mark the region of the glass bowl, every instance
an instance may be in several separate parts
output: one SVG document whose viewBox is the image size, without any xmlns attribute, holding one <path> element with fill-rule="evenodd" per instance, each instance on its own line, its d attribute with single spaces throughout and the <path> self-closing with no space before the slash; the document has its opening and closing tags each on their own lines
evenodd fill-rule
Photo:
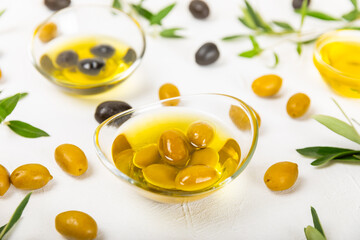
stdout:
<svg viewBox="0 0 360 240">
<path fill-rule="evenodd" d="M 47 79 L 64 90 L 74 93 L 83 95 L 99 93 L 107 90 L 117 85 L 129 77 L 139 65 L 144 54 L 146 44 L 145 40 L 145 36 L 138 22 L 125 12 L 107 6 L 95 5 L 83 5 L 80 6 L 65 8 L 54 13 L 37 27 L 34 32 L 30 48 L 32 62 L 36 69 Z M 74 40 L 83 37 L 98 37 L 112 39 L 117 41 L 133 49 L 135 53 L 132 58 L 132 63 L 129 68 L 105 81 L 82 84 L 78 84 L 64 81 L 58 77 L 54 77 L 41 67 L 40 60 L 42 56 L 55 46 L 64 43 L 70 43 Z M 54 23 L 57 27 L 57 32 L 56 37 L 47 42 L 41 41 L 39 37 L 40 29 L 48 23 Z"/>
<path fill-rule="evenodd" d="M 112 173 L 117 177 L 142 195 L 150 199 L 161 202 L 170 203 L 181 203 L 200 199 L 209 195 L 234 180 L 246 167 L 250 161 L 254 153 L 257 144 L 258 136 L 258 125 L 256 117 L 251 107 L 241 100 L 231 96 L 220 94 L 196 94 L 163 100 L 146 106 L 128 110 L 113 116 L 99 125 L 95 132 L 94 139 L 96 152 L 103 165 Z M 125 128 L 132 122 L 141 121 L 143 116 L 156 116 L 157 114 L 164 113 L 168 114 L 181 113 L 184 111 L 202 114 L 210 117 L 220 123 L 232 134 L 232 138 L 236 140 L 240 146 L 241 150 L 241 157 L 238 165 L 234 169 L 234 173 L 227 177 L 219 180 L 219 182 L 205 190 L 197 191 L 189 191 L 169 190 L 150 187 L 136 180 L 131 178 L 116 168 L 112 158 L 111 148 L 114 140 L 120 132 L 121 128 Z M 241 108 L 249 119 L 249 129 L 243 130 L 239 129 L 233 122 L 229 115 L 229 110 L 233 105 Z M 168 102 L 173 101 L 176 99 L 180 100 L 179 106 L 164 106 Z"/>
<path fill-rule="evenodd" d="M 348 97 L 360 98 L 360 70 L 358 75 L 353 72 L 349 66 L 353 65 L 353 69 L 358 68 L 360 62 L 359 58 L 360 50 L 360 32 L 357 30 L 337 30 L 322 34 L 316 42 L 313 56 L 313 60 L 316 67 L 324 80 L 337 94 Z"/>
</svg>

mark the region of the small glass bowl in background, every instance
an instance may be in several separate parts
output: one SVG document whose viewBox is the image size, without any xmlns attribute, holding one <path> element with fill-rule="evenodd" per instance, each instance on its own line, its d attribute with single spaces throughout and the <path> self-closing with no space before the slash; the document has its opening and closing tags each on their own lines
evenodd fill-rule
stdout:
<svg viewBox="0 0 360 240">
<path fill-rule="evenodd" d="M 95 5 L 82 5 L 84 6 L 71 7 L 63 9 L 53 14 L 38 26 L 34 32 L 31 44 L 31 54 L 32 62 L 35 67 L 46 79 L 65 90 L 69 92 L 83 95 L 100 93 L 114 87 L 129 77 L 139 65 L 144 54 L 146 45 L 145 36 L 138 22 L 125 12 L 107 6 Z M 117 75 L 112 79 L 106 82 L 96 83 L 84 85 L 80 85 L 67 83 L 63 83 L 46 72 L 40 65 L 40 58 L 53 46 L 57 43 L 81 36 L 102 36 L 109 37 L 116 39 L 132 48 L 136 54 L 136 58 L 128 69 Z M 47 23 L 54 23 L 57 27 L 57 36 L 49 42 L 44 43 L 39 38 L 39 29 Z"/>
<path fill-rule="evenodd" d="M 254 153 L 258 138 L 258 125 L 256 117 L 251 107 L 241 100 L 231 96 L 220 94 L 198 94 L 194 95 L 184 96 L 163 100 L 153 104 L 120 113 L 108 119 L 98 126 L 95 132 L 94 141 L 97 154 L 102 163 L 116 176 L 126 183 L 142 195 L 150 199 L 161 202 L 170 203 L 179 203 L 197 200 L 206 197 L 233 180 L 246 168 Z M 241 149 L 241 158 L 236 170 L 232 175 L 224 179 L 220 179 L 220 182 L 205 190 L 193 191 L 188 192 L 176 190 L 157 189 L 146 186 L 142 183 L 136 180 L 131 178 L 116 168 L 113 160 L 111 151 L 113 142 L 119 133 L 119 122 L 137 120 L 145 115 L 153 114 L 165 110 L 170 114 L 175 111 L 181 111 L 185 110 L 206 115 L 216 120 L 224 126 L 232 134 L 232 138 L 237 141 Z M 242 109 L 250 121 L 250 129 L 242 130 L 235 126 L 229 114 L 229 110 L 233 105 Z M 181 103 L 175 107 L 164 106 L 163 104 L 178 98 Z"/>
<path fill-rule="evenodd" d="M 360 76 L 353 75 L 347 72 L 340 71 L 340 70 L 335 68 L 325 61 L 321 53 L 324 47 L 328 44 L 336 42 L 349 43 L 357 43 L 360 47 L 360 31 L 356 30 L 337 30 L 326 33 L 319 37 L 316 42 L 313 56 L 313 60 L 316 67 L 320 73 L 322 77 L 335 92 L 339 94 L 347 97 L 360 98 Z"/>
</svg>

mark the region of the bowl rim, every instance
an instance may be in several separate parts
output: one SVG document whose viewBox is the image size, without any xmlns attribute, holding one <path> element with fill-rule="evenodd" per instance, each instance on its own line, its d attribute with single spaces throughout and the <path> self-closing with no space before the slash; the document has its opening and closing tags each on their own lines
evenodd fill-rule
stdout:
<svg viewBox="0 0 360 240">
<path fill-rule="evenodd" d="M 104 166 L 113 174 L 125 182 L 147 192 L 173 197 L 191 197 L 212 192 L 226 185 L 236 178 L 247 166 L 252 158 L 256 148 L 258 140 L 258 121 L 253 109 L 243 101 L 235 97 L 226 94 L 214 93 L 202 93 L 198 94 L 185 95 L 159 101 L 139 107 L 130 109 L 112 116 L 100 124 L 96 129 L 93 138 L 96 154 Z M 144 188 L 141 183 L 136 180 L 131 178 L 117 169 L 105 155 L 102 151 L 99 145 L 99 134 L 102 128 L 115 119 L 129 114 L 156 106 L 164 102 L 179 99 L 189 98 L 198 96 L 219 96 L 233 99 L 237 101 L 243 108 L 250 120 L 252 137 L 250 149 L 244 159 L 239 165 L 237 170 L 233 174 L 222 181 L 214 187 L 210 187 L 205 190 L 204 189 L 196 191 L 185 191 L 166 189 Z"/>
<path fill-rule="evenodd" d="M 145 33 L 138 20 L 134 17 L 128 13 L 123 10 L 121 10 L 102 4 L 78 4 L 80 5 L 67 7 L 54 12 L 39 24 L 32 33 L 32 37 L 28 48 L 28 52 L 30 56 L 31 63 L 35 68 L 40 73 L 48 80 L 58 86 L 73 89 L 87 89 L 101 87 L 105 85 L 109 85 L 117 83 L 119 80 L 128 78 L 137 68 L 140 64 L 144 56 L 146 48 L 146 38 Z M 65 12 L 73 11 L 79 9 L 83 9 L 85 8 L 101 8 L 109 10 L 109 12 L 115 13 L 122 14 L 129 18 L 137 27 L 141 36 L 142 44 L 141 50 L 135 61 L 131 65 L 127 70 L 119 74 L 110 80 L 106 82 L 90 84 L 82 85 L 73 84 L 69 83 L 63 83 L 59 81 L 55 78 L 44 71 L 39 65 L 36 60 L 34 49 L 34 45 L 36 37 L 41 27 L 50 22 L 53 17 L 64 13 Z"/>
</svg>

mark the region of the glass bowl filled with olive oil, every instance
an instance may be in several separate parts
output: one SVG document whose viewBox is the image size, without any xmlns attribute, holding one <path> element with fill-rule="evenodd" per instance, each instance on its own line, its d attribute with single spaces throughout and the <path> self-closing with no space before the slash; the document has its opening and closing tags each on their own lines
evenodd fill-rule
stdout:
<svg viewBox="0 0 360 240">
<path fill-rule="evenodd" d="M 74 7 L 66 8 L 56 12 L 38 26 L 34 32 L 31 45 L 31 54 L 33 64 L 39 72 L 49 80 L 66 91 L 82 95 L 99 93 L 107 90 L 117 85 L 129 77 L 139 65 L 144 54 L 146 44 L 144 34 L 138 22 L 125 12 L 107 6 L 91 5 L 86 5 Z"/>
<path fill-rule="evenodd" d="M 323 78 L 334 91 L 339 94 L 347 97 L 360 98 L 360 57 L 359 59 L 360 51 L 360 32 L 357 30 L 336 30 L 322 35 L 317 41 L 315 47 L 313 58 L 314 63 Z"/>
<path fill-rule="evenodd" d="M 179 203 L 201 199 L 211 194 L 233 180 L 245 169 L 253 155 L 256 147 L 258 136 L 258 119 L 253 109 L 244 102 L 234 97 L 221 94 L 199 94 L 167 99 L 150 105 L 125 111 L 106 120 L 95 130 L 94 141 L 97 154 L 102 163 L 116 176 L 136 190 L 143 196 L 156 201 L 170 203 Z M 121 185 L 115 188 L 121 190 Z"/>
</svg>

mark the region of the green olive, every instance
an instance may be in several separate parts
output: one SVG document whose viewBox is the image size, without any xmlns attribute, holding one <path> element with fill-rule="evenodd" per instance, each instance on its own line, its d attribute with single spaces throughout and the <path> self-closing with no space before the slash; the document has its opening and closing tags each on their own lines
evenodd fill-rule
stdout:
<svg viewBox="0 0 360 240">
<path fill-rule="evenodd" d="M 90 240 L 96 238 L 98 229 L 96 221 L 92 217 L 85 213 L 80 211 L 67 211 L 57 215 L 55 219 L 55 227 L 57 231 L 67 239 L 80 240 Z"/>
<path fill-rule="evenodd" d="M 152 164 L 154 164 L 160 161 L 161 159 L 158 148 L 156 144 L 152 144 L 147 146 L 146 146 L 137 151 L 134 156 L 133 162 L 135 166 L 142 169 Z"/>
<path fill-rule="evenodd" d="M 219 162 L 222 164 L 229 158 L 233 159 L 237 164 L 239 163 L 241 156 L 241 150 L 239 144 L 233 139 L 228 139 L 222 148 L 220 149 L 219 154 Z"/>
<path fill-rule="evenodd" d="M 168 165 L 162 164 L 153 164 L 143 169 L 143 174 L 146 181 L 156 186 L 167 189 L 171 189 L 175 188 L 175 179 L 177 175 L 178 171 L 176 168 Z"/>
<path fill-rule="evenodd" d="M 261 97 L 270 97 L 274 95 L 280 90 L 282 83 L 282 78 L 278 76 L 273 74 L 268 74 L 270 75 L 265 75 L 258 78 L 253 81 L 252 86 L 254 93 Z"/>
<path fill-rule="evenodd" d="M 302 93 L 298 93 L 296 94 L 295 94 L 291 97 L 290 98 L 287 103 L 287 112 L 289 116 L 293 118 L 297 118 L 303 116 L 307 111 L 310 105 L 310 99 L 306 94 Z"/>
<path fill-rule="evenodd" d="M 266 185 L 270 190 L 275 191 L 280 191 L 288 189 L 294 185 L 297 179 L 298 175 L 298 166 L 296 163 L 288 162 L 279 162 L 269 167 L 264 176 L 264 181 Z"/>
<path fill-rule="evenodd" d="M 119 134 L 115 139 L 112 146 L 112 153 L 113 159 L 115 159 L 117 154 L 118 154 L 125 150 L 130 149 L 131 149 L 131 146 L 126 137 L 124 134 Z"/>
<path fill-rule="evenodd" d="M 39 34 L 38 36 L 41 41 L 45 43 L 50 41 L 56 37 L 57 33 L 57 25 L 54 23 L 50 22 L 42 26 L 39 30 Z"/>
<path fill-rule="evenodd" d="M 9 174 L 6 168 L 0 164 L 0 196 L 2 196 L 6 193 L 10 186 L 10 179 Z"/>
<path fill-rule="evenodd" d="M 183 133 L 177 130 L 165 130 L 160 137 L 159 144 L 159 150 L 160 154 L 165 161 L 169 164 L 178 167 L 184 167 L 187 163 L 188 162 L 190 153 L 189 152 L 189 145 L 185 136 Z"/>
<path fill-rule="evenodd" d="M 238 106 L 232 105 L 231 105 L 229 113 L 229 115 L 234 124 L 241 130 L 247 130 L 251 129 L 251 126 L 249 118 L 243 109 Z M 259 127 L 260 127 L 261 123 L 261 119 L 258 113 L 254 110 L 253 110 L 257 119 Z"/>
<path fill-rule="evenodd" d="M 114 162 L 116 167 L 122 172 L 128 176 L 130 176 L 131 175 L 133 160 L 134 153 L 132 149 L 127 149 L 116 155 L 116 158 L 114 158 Z"/>
<path fill-rule="evenodd" d="M 12 173 L 10 177 L 11 182 L 16 188 L 26 190 L 33 190 L 38 189 L 43 187 L 53 178 L 47 168 L 40 164 L 25 164 L 15 169 Z"/>
<path fill-rule="evenodd" d="M 219 156 L 217 152 L 214 149 L 210 148 L 206 148 L 204 149 L 198 150 L 194 152 L 191 156 L 191 158 L 188 165 L 204 165 L 215 168 L 219 160 Z"/>
<path fill-rule="evenodd" d="M 179 97 L 180 95 L 180 93 L 177 87 L 174 85 L 170 83 L 166 83 L 161 86 L 159 90 L 159 99 L 162 100 L 175 97 Z M 180 100 L 178 99 L 174 100 L 171 100 L 163 102 L 163 105 L 168 106 L 176 106 L 179 104 Z"/>
<path fill-rule="evenodd" d="M 195 191 L 203 189 L 209 187 L 218 181 L 219 177 L 219 175 L 217 171 L 213 168 L 208 166 L 202 165 L 195 165 L 193 166 L 189 166 L 179 171 L 179 172 L 176 177 L 175 182 L 176 188 L 180 190 L 187 191 Z"/>
<path fill-rule="evenodd" d="M 187 136 L 193 146 L 200 148 L 204 148 L 209 145 L 209 144 L 213 138 L 214 134 L 214 131 L 212 127 L 207 123 L 203 121 L 199 121 L 194 123 L 190 125 L 187 132 Z"/>
<path fill-rule="evenodd" d="M 88 162 L 86 157 L 83 151 L 78 147 L 74 145 L 70 144 L 62 144 L 55 149 L 55 159 L 57 163 L 62 169 L 65 172 L 74 176 L 79 176 L 83 174 L 87 171 L 88 167 Z"/>
</svg>

